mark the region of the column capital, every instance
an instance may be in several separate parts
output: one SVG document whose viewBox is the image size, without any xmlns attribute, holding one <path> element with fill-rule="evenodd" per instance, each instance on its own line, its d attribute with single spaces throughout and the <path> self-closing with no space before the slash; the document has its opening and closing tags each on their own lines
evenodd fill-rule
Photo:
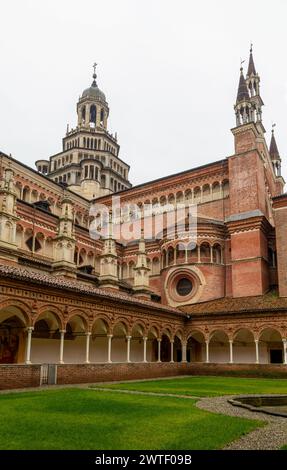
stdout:
<svg viewBox="0 0 287 470">
<path fill-rule="evenodd" d="M 176 340 L 172 339 L 171 338 L 170 343 L 174 343 L 174 341 Z"/>
<path fill-rule="evenodd" d="M 287 339 L 286 338 L 282 338 L 282 342 L 285 344 L 287 344 Z"/>
<path fill-rule="evenodd" d="M 32 332 L 34 330 L 34 326 L 28 326 L 26 329 L 27 332 L 31 332 L 30 331 Z"/>
<path fill-rule="evenodd" d="M 87 336 L 91 336 L 92 333 L 90 332 L 85 332 L 86 337 Z"/>
<path fill-rule="evenodd" d="M 233 343 L 233 339 L 229 339 L 229 343 Z"/>
<path fill-rule="evenodd" d="M 143 341 L 147 341 L 148 339 L 149 338 L 145 336 L 141 337 L 143 338 Z"/>
<path fill-rule="evenodd" d="M 157 338 L 157 341 L 160 342 L 163 340 L 161 338 Z"/>
<path fill-rule="evenodd" d="M 62 334 L 65 334 L 66 332 L 66 330 L 60 330 L 58 331 Z"/>
<path fill-rule="evenodd" d="M 107 336 L 108 338 L 112 338 L 113 336 L 113 334 L 108 334 Z"/>
<path fill-rule="evenodd" d="M 127 335 L 126 338 L 128 340 L 130 340 L 132 337 L 133 336 Z"/>
</svg>

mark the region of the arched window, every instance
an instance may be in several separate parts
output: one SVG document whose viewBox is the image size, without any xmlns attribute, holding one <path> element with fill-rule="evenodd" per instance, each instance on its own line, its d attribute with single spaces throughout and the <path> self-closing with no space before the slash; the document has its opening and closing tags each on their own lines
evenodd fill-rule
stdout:
<svg viewBox="0 0 287 470">
<path fill-rule="evenodd" d="M 96 120 L 97 110 L 95 105 L 92 105 L 90 108 L 90 123 L 92 123 L 96 124 Z"/>
</svg>

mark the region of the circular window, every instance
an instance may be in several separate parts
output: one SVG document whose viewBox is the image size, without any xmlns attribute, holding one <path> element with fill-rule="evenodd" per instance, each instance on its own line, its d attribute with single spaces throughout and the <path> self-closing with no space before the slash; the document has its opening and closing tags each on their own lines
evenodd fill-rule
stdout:
<svg viewBox="0 0 287 470">
<path fill-rule="evenodd" d="M 187 296 L 192 290 L 193 286 L 191 280 L 187 278 L 181 278 L 178 282 L 176 286 L 176 290 L 179 296 Z"/>
</svg>

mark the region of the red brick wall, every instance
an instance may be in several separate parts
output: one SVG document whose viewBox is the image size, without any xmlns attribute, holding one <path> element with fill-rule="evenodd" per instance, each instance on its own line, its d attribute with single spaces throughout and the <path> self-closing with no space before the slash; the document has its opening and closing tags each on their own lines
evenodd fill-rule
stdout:
<svg viewBox="0 0 287 470">
<path fill-rule="evenodd" d="M 40 385 L 40 373 L 41 365 L 14 365 L 0 365 L 0 390 L 31 387 L 36 387 Z"/>
<path fill-rule="evenodd" d="M 276 238 L 277 257 L 278 271 L 278 275 L 279 295 L 283 297 L 287 297 L 287 236 L 286 238 L 287 230 L 287 207 L 280 207 L 274 211 L 275 216 Z"/>
<path fill-rule="evenodd" d="M 161 377 L 168 377 L 184 375 L 209 375 L 214 376 L 218 375 L 250 377 L 276 377 L 287 378 L 287 366 L 281 365 L 231 364 L 175 363 L 149 363 L 145 364 L 141 363 L 132 363 L 130 364 L 122 363 L 116 364 L 101 364 L 79 365 L 68 364 L 58 365 L 58 377 L 57 384 L 91 383 L 122 380 L 147 379 Z"/>
<path fill-rule="evenodd" d="M 149 363 L 145 364 L 141 363 L 120 363 L 116 364 L 63 364 L 57 366 L 58 384 L 61 385 L 66 384 L 89 383 L 122 380 L 147 379 L 162 377 L 169 377 L 185 375 L 195 375 L 257 377 L 287 378 L 287 366 L 283 365 L 224 364 L 182 363 Z M 33 387 L 37 387 L 40 383 L 40 365 L 0 365 L 0 390 Z"/>
<path fill-rule="evenodd" d="M 287 379 L 287 369 L 286 365 L 282 364 L 217 364 L 211 363 L 207 364 L 199 363 L 188 363 L 186 373 L 189 375 L 216 376 L 227 376 L 250 377 L 258 378 L 262 377 L 279 378 L 283 378 Z"/>
<path fill-rule="evenodd" d="M 259 209 L 262 213 L 266 212 L 265 202 L 264 171 L 264 167 L 257 152 L 255 151 L 251 151 L 242 155 L 236 155 L 229 158 L 229 170 L 230 192 L 230 214 L 238 214 Z"/>
<path fill-rule="evenodd" d="M 187 373 L 186 368 L 186 364 L 178 363 L 146 363 L 148 364 L 140 363 L 119 363 L 115 364 L 91 364 L 87 365 L 75 364 L 66 364 L 57 366 L 57 384 L 89 383 L 107 381 L 127 380 L 151 378 L 184 375 Z"/>
</svg>

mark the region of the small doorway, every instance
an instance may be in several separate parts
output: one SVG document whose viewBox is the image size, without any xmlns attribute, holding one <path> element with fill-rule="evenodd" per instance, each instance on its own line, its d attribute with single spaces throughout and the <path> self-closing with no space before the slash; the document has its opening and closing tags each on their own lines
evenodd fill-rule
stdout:
<svg viewBox="0 0 287 470">
<path fill-rule="evenodd" d="M 279 349 L 270 349 L 270 363 L 273 364 L 283 363 L 283 350 Z"/>
</svg>

